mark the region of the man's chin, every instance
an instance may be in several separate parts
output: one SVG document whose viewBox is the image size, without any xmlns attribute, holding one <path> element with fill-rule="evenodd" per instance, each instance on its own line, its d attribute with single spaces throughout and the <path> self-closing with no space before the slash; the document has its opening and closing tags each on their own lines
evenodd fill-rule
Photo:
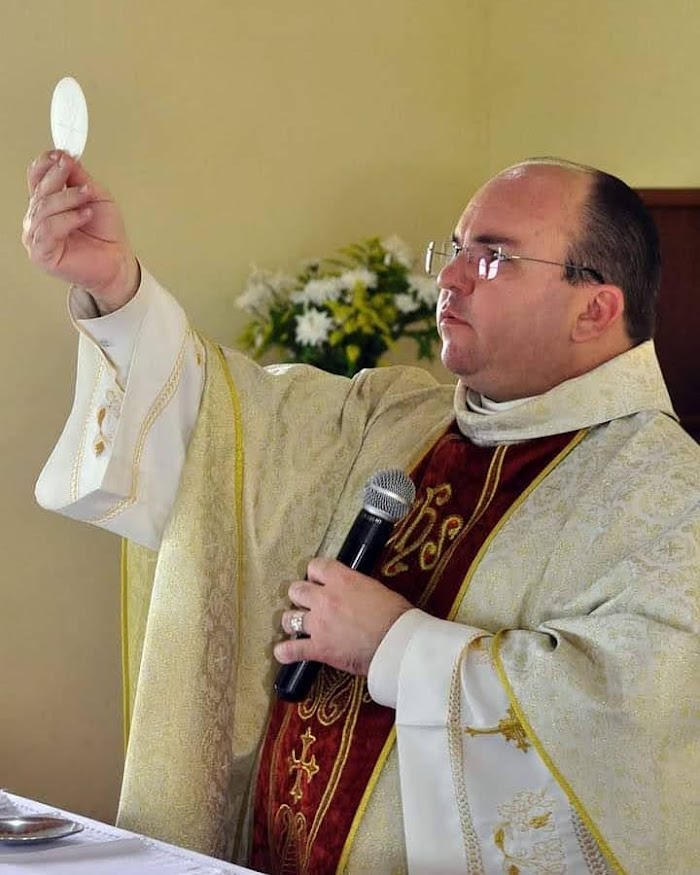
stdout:
<svg viewBox="0 0 700 875">
<path fill-rule="evenodd" d="M 443 342 L 441 353 L 441 359 L 443 366 L 459 378 L 461 382 L 471 386 L 470 380 L 476 376 L 478 369 L 475 364 L 465 352 L 464 349 L 457 349 L 448 342 Z"/>
</svg>

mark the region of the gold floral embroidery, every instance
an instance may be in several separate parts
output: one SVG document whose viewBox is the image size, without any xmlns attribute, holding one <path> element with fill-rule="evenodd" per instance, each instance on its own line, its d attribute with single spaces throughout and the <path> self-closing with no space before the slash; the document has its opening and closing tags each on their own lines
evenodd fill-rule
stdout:
<svg viewBox="0 0 700 875">
<path fill-rule="evenodd" d="M 121 410 L 121 402 L 117 393 L 113 390 L 108 390 L 106 394 L 105 402 L 99 407 L 96 413 L 96 422 L 98 434 L 93 444 L 93 448 L 95 455 L 99 457 L 105 450 L 108 444 L 112 443 L 116 431 L 117 423 Z"/>
<path fill-rule="evenodd" d="M 302 812 L 294 812 L 288 805 L 282 805 L 275 816 L 274 839 L 274 857 L 279 863 L 278 871 L 306 875 L 308 868 L 305 862 L 308 837 L 308 826 L 306 818 Z"/>
<path fill-rule="evenodd" d="M 315 716 L 323 726 L 330 726 L 342 717 L 347 711 L 355 697 L 357 684 L 364 686 L 364 680 L 328 667 L 324 665 L 319 673 L 317 681 L 312 690 L 313 696 L 301 702 L 298 706 L 298 714 L 302 720 L 308 720 Z"/>
<path fill-rule="evenodd" d="M 473 737 L 480 735 L 491 735 L 502 734 L 506 741 L 514 743 L 516 747 L 526 753 L 530 749 L 531 745 L 525 732 L 512 707 L 510 706 L 505 717 L 501 719 L 495 727 L 485 728 L 479 728 L 468 726 L 464 727 L 464 732 Z"/>
<path fill-rule="evenodd" d="M 503 871 L 509 875 L 565 875 L 567 866 L 563 845 L 554 820 L 554 799 L 543 790 L 537 791 L 523 791 L 516 794 L 510 801 L 498 807 L 498 814 L 502 819 L 494 831 L 493 841 L 503 856 Z"/>
</svg>

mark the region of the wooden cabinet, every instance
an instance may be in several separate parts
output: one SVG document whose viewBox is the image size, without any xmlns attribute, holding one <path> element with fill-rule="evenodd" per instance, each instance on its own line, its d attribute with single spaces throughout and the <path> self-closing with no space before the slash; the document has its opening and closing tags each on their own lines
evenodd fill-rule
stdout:
<svg viewBox="0 0 700 875">
<path fill-rule="evenodd" d="M 660 234 L 662 265 L 662 282 L 657 311 L 656 347 L 661 366 L 676 410 L 684 427 L 696 440 L 700 442 L 700 189 L 642 189 L 639 193 L 655 219 Z"/>
</svg>

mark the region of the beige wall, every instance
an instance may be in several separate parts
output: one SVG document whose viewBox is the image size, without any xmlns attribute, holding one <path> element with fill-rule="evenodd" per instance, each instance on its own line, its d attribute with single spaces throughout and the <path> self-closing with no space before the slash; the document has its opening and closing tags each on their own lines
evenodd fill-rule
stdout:
<svg viewBox="0 0 700 875">
<path fill-rule="evenodd" d="M 697 146 L 700 136 L 700 64 L 700 6 L 693 0 L 604 0 L 490 0 L 488 65 L 491 102 L 488 171 L 494 171 L 527 155 L 556 155 L 602 167 L 638 187 L 690 187 L 700 185 L 700 163 Z"/>
<path fill-rule="evenodd" d="M 32 502 L 33 481 L 62 424 L 71 396 L 74 348 L 61 286 L 35 273 L 25 261 L 17 233 L 24 206 L 24 165 L 49 143 L 48 104 L 54 82 L 68 72 L 82 81 L 91 109 L 91 134 L 84 162 L 114 191 L 123 206 L 133 240 L 147 265 L 178 294 L 201 329 L 231 344 L 242 326 L 233 301 L 251 263 L 284 268 L 365 235 L 399 233 L 414 245 L 448 230 L 466 196 L 488 172 L 530 154 L 558 154 L 607 167 L 639 185 L 699 185 L 700 169 L 694 144 L 700 139 L 700 56 L 696 49 L 700 7 L 680 0 L 589 0 L 578 2 L 499 0 L 357 0 L 353 3 L 207 0 L 185 5 L 157 0 L 23 2 L 4 0 L 0 30 L 0 163 L 2 206 L 0 211 L 2 411 L 2 577 L 0 589 L 0 786 L 107 819 L 114 813 L 121 763 L 117 539 L 41 511 Z"/>
<path fill-rule="evenodd" d="M 75 341 L 65 315 L 64 289 L 27 265 L 18 237 L 25 205 L 25 164 L 49 143 L 48 108 L 53 84 L 68 73 L 81 81 L 89 102 L 92 126 L 84 163 L 116 194 L 124 209 L 132 239 L 147 265 L 181 297 L 199 328 L 230 344 L 243 326 L 233 301 L 252 263 L 283 268 L 368 235 L 398 233 L 415 245 L 447 231 L 464 197 L 484 175 L 486 96 L 476 90 L 466 113 L 458 108 L 483 65 L 485 46 L 468 46 L 470 32 L 485 32 L 485 14 L 478 3 L 410 0 L 284 3 L 280 1 L 175 3 L 164 0 L 58 0 L 4 0 L 0 28 L 0 167 L 2 195 L 0 218 L 2 409 L 2 566 L 0 616 L 0 786 L 105 818 L 114 815 L 121 762 L 118 539 L 39 510 L 33 502 L 33 482 L 61 427 L 71 400 Z"/>
</svg>

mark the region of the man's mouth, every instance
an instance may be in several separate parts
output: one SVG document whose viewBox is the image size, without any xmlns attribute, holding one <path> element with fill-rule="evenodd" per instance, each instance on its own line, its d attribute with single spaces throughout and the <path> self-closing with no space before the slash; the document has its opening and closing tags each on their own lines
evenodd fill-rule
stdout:
<svg viewBox="0 0 700 875">
<path fill-rule="evenodd" d="M 469 324 L 468 320 L 457 314 L 454 310 L 449 307 L 443 307 L 439 313 L 439 324 L 451 325 L 452 324 Z"/>
</svg>

